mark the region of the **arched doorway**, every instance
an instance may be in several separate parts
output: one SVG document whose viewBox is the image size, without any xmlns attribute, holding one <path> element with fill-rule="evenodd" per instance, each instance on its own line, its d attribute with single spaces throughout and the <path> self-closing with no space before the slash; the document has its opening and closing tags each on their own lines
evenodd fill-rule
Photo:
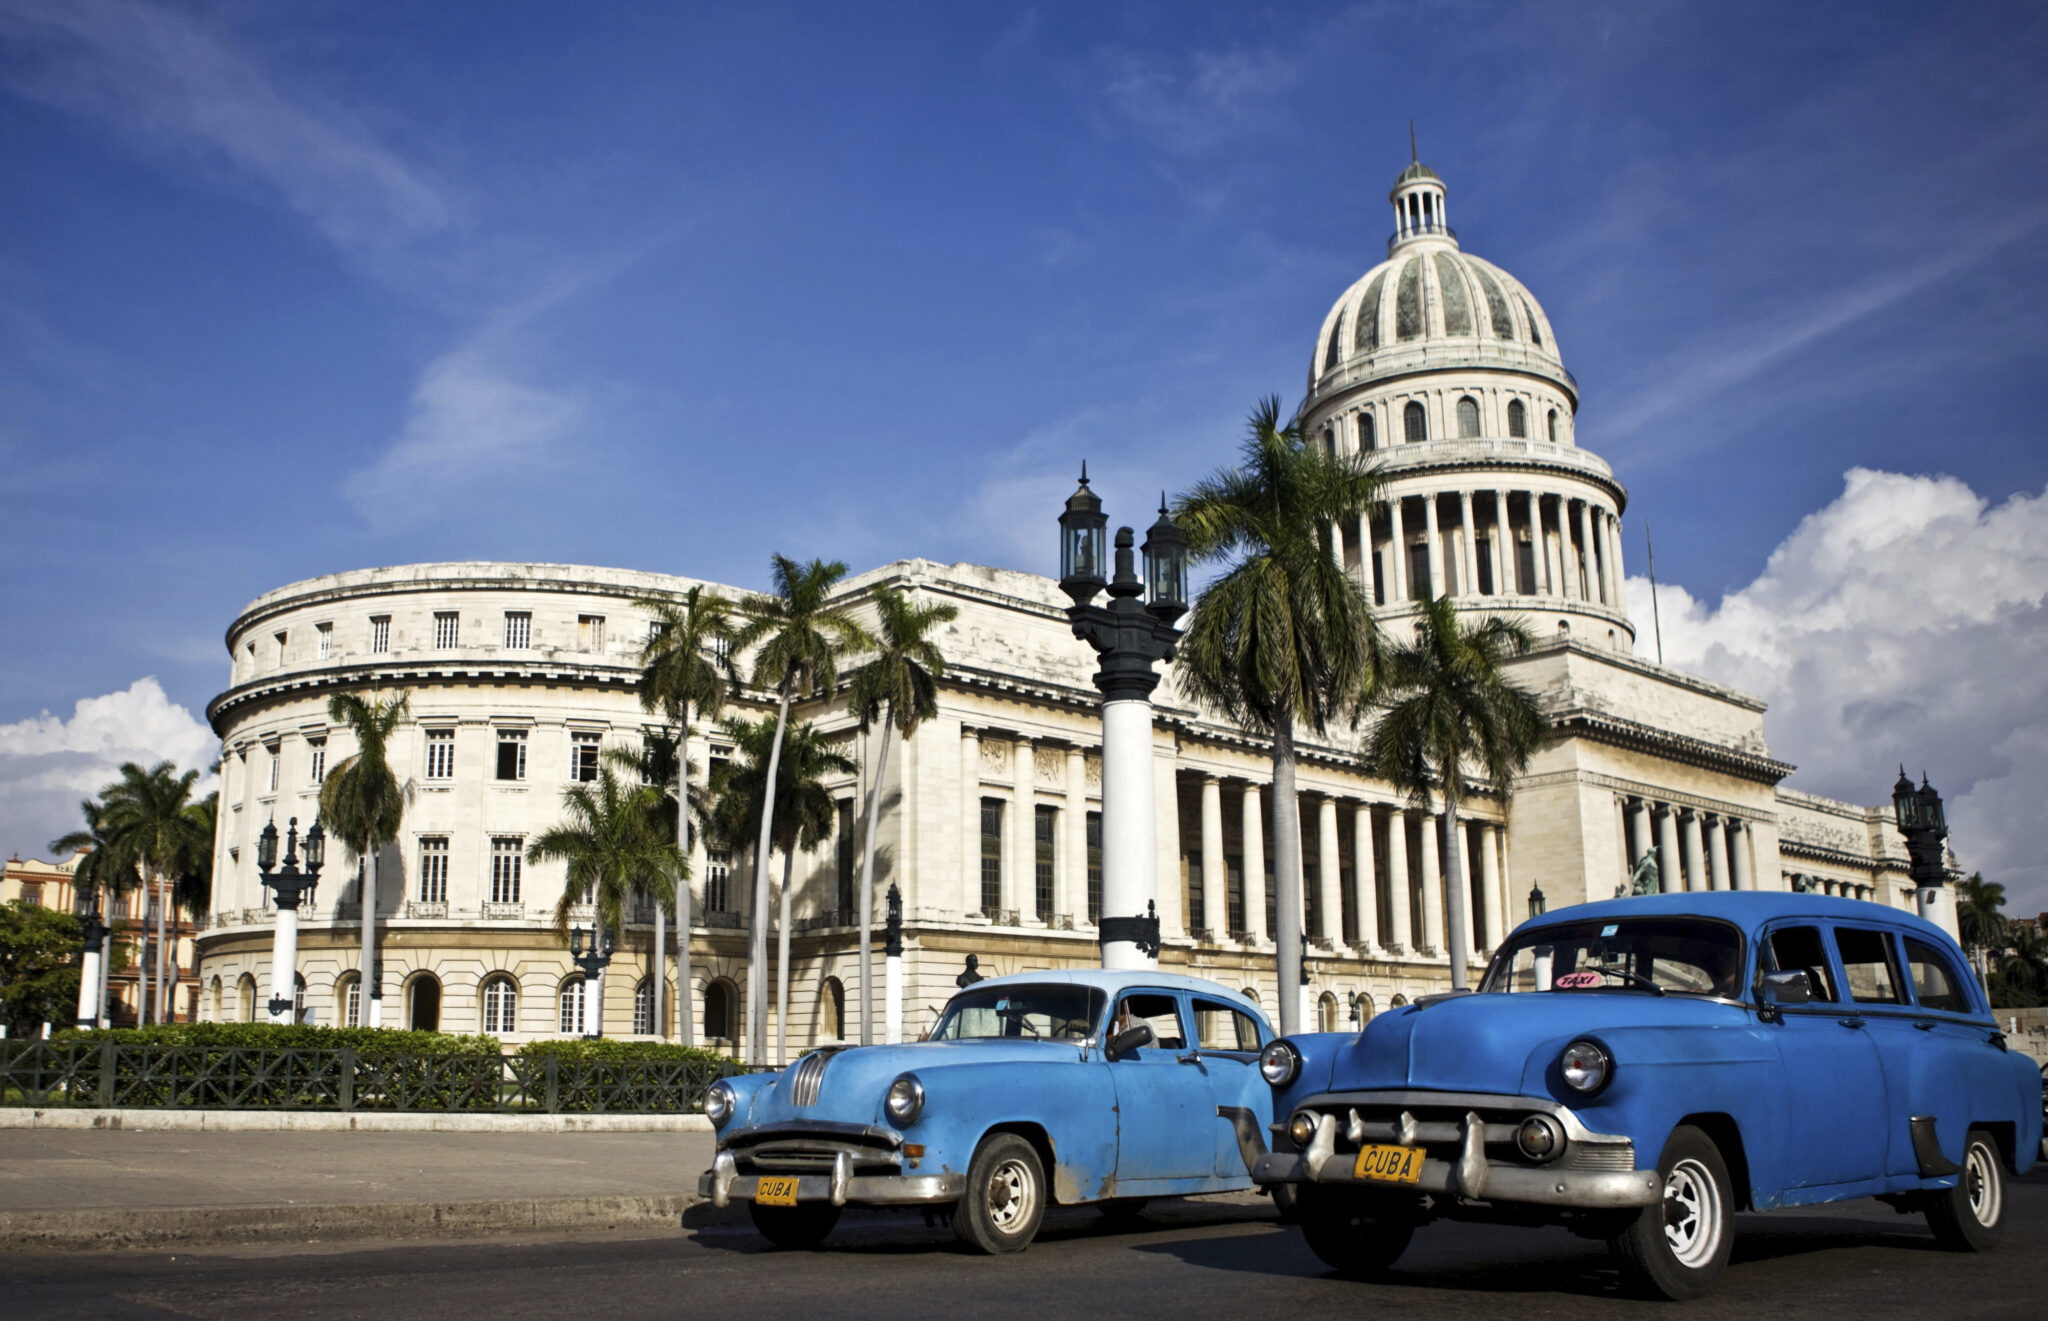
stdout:
<svg viewBox="0 0 2048 1321">
<path fill-rule="evenodd" d="M 415 1031 L 435 1032 L 440 1031 L 441 985 L 432 974 L 422 974 L 408 983 L 408 1027 Z"/>
<path fill-rule="evenodd" d="M 732 982 L 724 978 L 717 978 L 706 985 L 703 997 L 703 1032 L 706 1040 L 731 1042 L 736 1039 L 735 992 Z"/>
<path fill-rule="evenodd" d="M 821 1007 L 820 1042 L 843 1041 L 845 1034 L 845 991 L 842 982 L 836 977 L 826 979 Z"/>
</svg>

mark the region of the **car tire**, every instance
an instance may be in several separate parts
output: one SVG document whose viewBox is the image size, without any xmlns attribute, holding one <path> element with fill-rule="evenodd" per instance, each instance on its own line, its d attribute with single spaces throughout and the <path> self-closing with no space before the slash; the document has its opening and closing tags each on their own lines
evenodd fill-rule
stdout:
<svg viewBox="0 0 2048 1321">
<path fill-rule="evenodd" d="M 1953 1251 L 1980 1252 L 1993 1248 L 2002 1236 L 2004 1183 L 2002 1158 L 1995 1140 L 1987 1130 L 1972 1128 L 1968 1134 L 1961 1168 L 1954 1188 L 1931 1192 L 1925 1215 L 1938 1244 Z"/>
<path fill-rule="evenodd" d="M 757 1231 L 777 1247 L 790 1250 L 809 1250 L 818 1247 L 837 1224 L 841 1214 L 841 1207 L 821 1202 L 803 1203 L 793 1207 L 766 1206 L 758 1202 L 748 1202 L 749 1212 Z"/>
<path fill-rule="evenodd" d="M 1415 1214 L 1404 1202 L 1367 1192 L 1315 1184 L 1295 1185 L 1294 1212 L 1310 1250 L 1323 1262 L 1342 1275 L 1356 1279 L 1373 1279 L 1383 1277 L 1406 1251 L 1418 1224 Z"/>
<path fill-rule="evenodd" d="M 1125 1228 L 1135 1225 L 1142 1217 L 1149 1202 L 1148 1198 L 1118 1198 L 1096 1203 L 1097 1211 L 1105 1221 L 1118 1228 Z"/>
<path fill-rule="evenodd" d="M 1725 1269 L 1732 1250 L 1735 1197 L 1726 1164 L 1716 1144 L 1700 1129 L 1681 1125 L 1667 1142 L 1656 1168 L 1666 1196 L 1657 1204 L 1644 1208 L 1611 1244 L 1621 1263 L 1625 1279 L 1643 1293 L 1676 1301 L 1695 1299 L 1707 1293 Z"/>
<path fill-rule="evenodd" d="M 969 1164 L 966 1188 L 953 1216 L 953 1227 L 961 1242 L 990 1255 L 1021 1251 L 1033 1241 L 1045 1214 L 1048 1190 L 1042 1161 L 1032 1144 L 1015 1133 L 996 1133 L 983 1140 Z"/>
<path fill-rule="evenodd" d="M 1274 1184 L 1270 1190 L 1275 1209 L 1280 1223 L 1289 1224 L 1299 1223 L 1299 1201 L 1297 1184 Z"/>
</svg>

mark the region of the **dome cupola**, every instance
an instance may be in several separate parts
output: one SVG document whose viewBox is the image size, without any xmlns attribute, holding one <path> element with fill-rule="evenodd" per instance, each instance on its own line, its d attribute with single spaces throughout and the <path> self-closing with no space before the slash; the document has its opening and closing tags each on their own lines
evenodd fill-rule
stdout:
<svg viewBox="0 0 2048 1321">
<path fill-rule="evenodd" d="M 1397 178 L 1389 196 L 1395 210 L 1396 229 L 1389 243 L 1389 250 L 1412 240 L 1430 237 L 1446 239 L 1455 247 L 1457 235 L 1448 225 L 1445 216 L 1446 187 L 1440 176 L 1420 161 L 1415 149 L 1414 128 L 1411 122 L 1411 163 Z"/>
</svg>

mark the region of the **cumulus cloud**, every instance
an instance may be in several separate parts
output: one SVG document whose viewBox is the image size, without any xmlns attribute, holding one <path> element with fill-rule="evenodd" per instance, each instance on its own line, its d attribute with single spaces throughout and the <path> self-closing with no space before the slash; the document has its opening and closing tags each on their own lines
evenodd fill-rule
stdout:
<svg viewBox="0 0 2048 1321">
<path fill-rule="evenodd" d="M 148 766 L 168 758 L 180 768 L 203 771 L 194 797 L 202 797 L 216 786 L 209 770 L 219 752 L 219 742 L 205 723 L 169 699 L 155 677 L 143 677 L 124 690 L 77 701 L 69 719 L 47 713 L 0 727 L 0 824 L 5 834 L 0 846 L 27 856 L 47 856 L 49 841 L 82 826 L 77 805 L 116 778 L 121 763 L 132 761 Z"/>
<path fill-rule="evenodd" d="M 1677 585 L 1658 585 L 1666 662 L 1760 695 L 1771 703 L 1765 728 L 1775 754 L 1798 765 L 1794 785 L 1858 802 L 1883 802 L 1900 762 L 1929 773 L 1948 803 L 1952 846 L 1964 867 L 2006 885 L 2014 913 L 2048 910 L 2048 885 L 2040 861 L 2048 852 L 2048 494 L 2018 493 L 1994 506 L 1956 478 L 1910 476 L 1858 468 L 1847 472 L 1841 496 L 1807 518 L 1774 550 L 1758 579 L 1710 606 Z M 1628 606 L 1640 625 L 1651 619 L 1650 584 L 1631 577 Z"/>
</svg>

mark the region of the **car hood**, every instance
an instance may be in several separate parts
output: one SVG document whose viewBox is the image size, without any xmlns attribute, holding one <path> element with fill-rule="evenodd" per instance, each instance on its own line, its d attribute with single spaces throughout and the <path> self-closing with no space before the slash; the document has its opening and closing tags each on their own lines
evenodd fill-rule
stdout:
<svg viewBox="0 0 2048 1321">
<path fill-rule="evenodd" d="M 1736 1006 L 1693 998 L 1622 991 L 1457 995 L 1376 1015 L 1354 1043 L 1335 1060 L 1329 1087 L 1334 1091 L 1398 1088 L 1491 1093 L 1539 1094 L 1546 1090 L 1545 1073 L 1555 1053 L 1574 1036 L 1616 1029 L 1740 1024 L 1747 1021 L 1747 1012 Z"/>
<path fill-rule="evenodd" d="M 794 1084 L 802 1059 L 781 1072 L 757 1092 L 747 1118 L 749 1125 L 810 1121 L 887 1125 L 881 1106 L 890 1083 L 904 1072 L 916 1072 L 929 1089 L 940 1071 L 974 1065 L 1073 1062 L 1079 1059 L 1078 1042 L 1004 1041 L 930 1042 L 889 1046 L 856 1047 L 829 1051 L 816 1101 L 807 1107 L 794 1104 Z"/>
</svg>

